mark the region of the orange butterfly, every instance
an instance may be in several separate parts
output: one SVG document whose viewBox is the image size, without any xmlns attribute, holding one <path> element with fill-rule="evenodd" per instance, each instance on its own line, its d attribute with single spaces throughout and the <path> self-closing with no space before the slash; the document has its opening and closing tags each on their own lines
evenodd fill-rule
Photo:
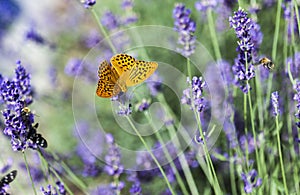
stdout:
<svg viewBox="0 0 300 195">
<path fill-rule="evenodd" d="M 148 78 L 154 73 L 158 66 L 157 62 L 149 62 L 137 60 L 131 56 L 126 54 L 117 54 L 110 59 L 111 65 L 105 60 L 99 65 L 98 73 L 99 79 L 97 88 L 96 93 L 99 97 L 109 98 L 118 95 L 121 91 L 126 92 L 128 87 L 136 85 L 143 82 Z"/>
</svg>

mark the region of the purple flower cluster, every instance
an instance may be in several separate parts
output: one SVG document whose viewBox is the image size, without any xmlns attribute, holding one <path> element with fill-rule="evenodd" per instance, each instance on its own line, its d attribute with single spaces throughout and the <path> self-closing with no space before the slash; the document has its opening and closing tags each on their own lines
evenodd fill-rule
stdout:
<svg viewBox="0 0 300 195">
<path fill-rule="evenodd" d="M 279 96 L 278 91 L 276 91 L 272 93 L 271 96 L 271 101 L 273 109 L 273 112 L 274 116 L 277 116 L 279 113 L 280 112 L 279 107 Z"/>
<path fill-rule="evenodd" d="M 45 45 L 46 41 L 38 32 L 36 32 L 34 28 L 31 28 L 30 30 L 26 32 L 26 39 L 31 40 L 36 43 L 39 44 L 43 45 L 44 43 Z"/>
<path fill-rule="evenodd" d="M 84 6 L 85 8 L 89 8 L 93 7 L 96 3 L 96 0 L 82 0 L 81 2 Z"/>
<path fill-rule="evenodd" d="M 287 32 L 289 40 L 290 42 L 291 40 L 291 36 L 294 32 L 295 35 L 298 35 L 299 26 L 298 25 L 297 18 L 296 9 L 294 8 L 293 1 L 285 1 L 285 5 L 284 2 L 282 5 L 284 18 L 286 21 L 288 26 L 287 28 Z M 300 14 L 299 7 L 298 9 L 299 13 L 297 14 Z M 293 16 L 292 14 L 293 12 Z"/>
<path fill-rule="evenodd" d="M 288 66 L 290 66 L 290 70 L 293 77 L 298 77 L 298 76 L 300 72 L 300 52 L 296 52 L 293 57 L 288 57 L 286 61 L 287 66 L 286 67 L 286 73 L 288 73 Z"/>
<path fill-rule="evenodd" d="M 174 28 L 179 34 L 178 43 L 183 46 L 181 47 L 183 48 L 177 48 L 178 52 L 179 52 L 186 57 L 188 57 L 195 52 L 195 45 L 196 39 L 194 35 L 196 28 L 196 24 L 190 17 L 191 11 L 190 9 L 186 9 L 184 4 L 180 3 L 176 4 L 174 10 L 173 8 Z"/>
<path fill-rule="evenodd" d="M 206 106 L 205 100 L 203 96 L 203 90 L 206 85 L 206 82 L 201 78 L 203 77 L 196 77 L 194 76 L 191 82 L 189 78 L 187 78 L 187 82 L 192 86 L 188 88 L 183 91 L 183 95 L 181 99 L 181 103 L 184 104 L 190 105 L 192 110 L 194 109 L 199 112 L 202 112 Z"/>
<path fill-rule="evenodd" d="M 107 174 L 114 177 L 115 178 L 119 178 L 122 173 L 123 173 L 124 169 L 123 165 L 121 163 L 121 155 L 118 146 L 115 144 L 113 136 L 111 134 L 107 134 L 106 137 L 106 141 L 109 146 L 108 147 L 108 151 L 105 157 L 105 161 L 106 165 L 105 164 L 104 170 Z M 124 182 L 120 181 L 118 183 L 112 182 L 110 185 L 112 189 L 116 192 L 120 191 L 124 188 L 125 184 Z"/>
<path fill-rule="evenodd" d="M 150 92 L 152 96 L 156 96 L 162 89 L 162 78 L 158 75 L 159 74 L 155 72 L 150 78 L 146 80 L 147 85 L 150 90 Z"/>
<path fill-rule="evenodd" d="M 95 133 L 90 131 L 90 127 L 88 123 L 84 122 L 80 122 L 74 129 L 74 134 L 77 138 L 79 142 L 77 145 L 76 149 L 76 153 L 80 158 L 83 163 L 84 168 L 83 166 L 82 176 L 85 177 L 94 177 L 98 176 L 101 171 L 100 165 L 99 167 L 97 163 L 98 160 L 96 156 L 101 155 L 102 153 L 102 149 L 103 148 L 99 147 L 98 148 L 99 140 L 101 140 L 101 134 Z M 91 151 L 86 147 L 88 146 L 92 148 L 93 148 L 93 152 L 89 152 Z M 85 135 L 86 138 L 83 139 L 80 135 Z"/>
<path fill-rule="evenodd" d="M 19 2 L 16 2 L 12 0 L 5 0 L 7 1 L 2 1 L 0 4 L 0 11 L 1 15 L 0 20 L 0 27 L 1 25 L 0 32 L 0 40 L 1 40 L 3 36 L 18 17 L 20 14 L 21 8 L 20 10 Z"/>
<path fill-rule="evenodd" d="M 296 123 L 297 127 L 300 128 L 300 81 L 297 80 L 295 85 L 294 88 L 296 92 L 293 98 L 294 101 L 296 101 L 296 109 L 297 107 L 296 113 L 295 115 L 298 121 Z"/>
<path fill-rule="evenodd" d="M 84 78 L 92 83 L 93 83 L 97 82 L 98 78 L 97 73 L 94 72 L 94 64 L 92 64 L 90 63 L 77 58 L 70 58 L 65 67 L 65 74 L 69 76 L 74 76 L 72 77 L 78 76 Z"/>
<path fill-rule="evenodd" d="M 195 7 L 198 11 L 203 12 L 204 12 L 208 9 L 210 8 L 212 9 L 216 7 L 218 2 L 216 1 L 218 0 L 199 0 L 201 1 L 197 1 L 195 4 Z"/>
<path fill-rule="evenodd" d="M 47 143 L 41 134 L 37 133 L 38 123 L 34 123 L 34 115 L 27 106 L 29 106 L 33 101 L 32 97 L 33 93 L 30 82 L 30 76 L 20 62 L 17 62 L 17 67 L 15 70 L 15 78 L 11 79 L 5 79 L 0 75 L 0 98 L 5 106 L 5 108 L 2 112 L 4 119 L 4 123 L 5 127 L 3 133 L 11 138 L 11 143 L 13 151 L 24 151 L 27 147 L 37 149 L 39 145 L 41 147 L 47 147 Z"/>
<path fill-rule="evenodd" d="M 121 116 L 127 116 L 131 114 L 132 112 L 132 104 L 128 103 L 130 104 L 126 105 L 121 103 L 120 102 L 119 109 L 117 112 L 118 115 Z"/>
<path fill-rule="evenodd" d="M 142 195 L 142 189 L 139 178 L 137 176 L 137 172 L 129 172 L 129 176 L 128 176 L 127 180 L 133 183 L 129 191 L 131 195 Z"/>
<path fill-rule="evenodd" d="M 124 11 L 126 15 L 121 15 L 123 16 L 117 15 L 110 11 L 106 11 L 102 17 L 101 19 L 101 23 L 110 31 L 113 31 L 121 27 L 122 26 L 126 26 L 131 24 L 137 22 L 138 18 L 136 14 L 132 11 L 134 5 L 132 0 L 123 0 L 121 6 L 121 7 Z"/>
<path fill-rule="evenodd" d="M 148 110 L 148 109 L 150 106 L 150 101 L 146 99 L 142 99 L 141 102 L 136 105 L 138 111 L 142 112 L 143 111 Z"/>
<path fill-rule="evenodd" d="M 41 187 L 41 190 L 44 195 L 66 195 L 66 191 L 63 183 L 59 181 L 56 182 L 56 187 L 51 186 L 53 185 L 48 185 L 46 190 L 45 188 L 44 190 L 44 187 Z"/>
<path fill-rule="evenodd" d="M 253 21 L 247 17 L 247 13 L 241 8 L 236 12 L 235 11 L 233 16 L 229 18 L 230 25 L 235 31 L 236 35 L 239 40 L 237 50 L 239 52 L 238 56 L 235 60 L 234 65 L 232 68 L 235 75 L 235 84 L 240 87 L 243 92 L 246 93 L 251 89 L 249 85 L 246 81 L 248 81 L 255 76 L 254 67 L 250 63 L 252 59 L 252 53 L 255 49 L 255 45 L 253 39 L 252 34 L 257 34 L 254 28 Z M 256 42 L 260 43 L 260 38 Z M 245 68 L 249 65 L 247 69 Z"/>
<path fill-rule="evenodd" d="M 255 188 L 259 187 L 262 183 L 262 179 L 260 178 L 256 178 L 258 177 L 257 172 L 256 170 L 252 169 L 252 170 L 248 172 L 248 174 L 243 173 L 242 172 L 241 177 L 244 183 L 244 190 L 247 194 L 252 192 L 254 188 Z"/>
</svg>

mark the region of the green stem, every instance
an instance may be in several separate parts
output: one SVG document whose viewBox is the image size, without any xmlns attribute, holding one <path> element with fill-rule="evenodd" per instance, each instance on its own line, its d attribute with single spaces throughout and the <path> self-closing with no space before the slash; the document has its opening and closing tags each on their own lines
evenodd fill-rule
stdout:
<svg viewBox="0 0 300 195">
<path fill-rule="evenodd" d="M 279 34 L 280 20 L 281 16 L 281 12 L 282 0 L 278 0 L 277 5 L 276 21 L 274 37 L 273 41 L 272 54 L 272 59 L 275 60 L 276 60 L 277 48 Z"/>
<path fill-rule="evenodd" d="M 261 174 L 262 174 L 261 170 L 261 166 L 260 166 L 262 162 L 260 160 L 258 152 L 257 140 L 256 140 L 257 138 L 255 128 L 254 120 L 254 116 L 252 107 L 252 103 L 251 96 L 250 92 L 248 92 L 248 99 L 250 112 L 250 116 L 252 131 L 253 136 L 254 140 L 255 152 L 257 164 L 258 169 L 258 173 Z"/>
<path fill-rule="evenodd" d="M 210 7 L 209 9 L 207 9 L 208 22 L 210 34 L 211 34 L 211 38 L 214 50 L 215 56 L 216 54 L 216 59 L 219 60 L 222 58 L 218 42 L 217 36 L 216 34 L 214 22 L 212 12 Z"/>
<path fill-rule="evenodd" d="M 230 180 L 232 195 L 237 195 L 236 186 L 235 175 L 234 160 L 231 160 L 231 158 L 233 155 L 232 150 L 230 150 L 229 166 L 230 174 Z"/>
<path fill-rule="evenodd" d="M 64 162 L 61 162 L 61 165 L 72 180 L 78 187 L 79 188 L 83 191 L 85 191 L 87 187 L 73 172 Z"/>
<path fill-rule="evenodd" d="M 293 4 L 295 9 L 296 14 L 295 12 L 297 21 L 298 29 L 298 34 L 300 37 L 300 27 L 299 29 L 300 25 L 300 18 L 298 9 L 298 5 L 296 1 L 297 0 L 293 0 Z"/>
<path fill-rule="evenodd" d="M 277 140 L 278 150 L 280 161 L 281 170 L 283 179 L 284 186 L 285 192 L 286 195 L 290 194 L 288 192 L 288 190 L 286 180 L 284 167 L 282 154 L 281 147 L 280 131 L 279 127 L 279 123 L 278 114 L 276 117 L 276 128 Z"/>
<path fill-rule="evenodd" d="M 243 98 L 244 97 L 243 101 L 244 105 L 243 103 L 244 111 L 243 110 L 244 117 L 245 134 L 246 136 L 248 135 L 247 120 L 247 94 L 243 94 Z M 246 156 L 246 165 L 248 165 L 249 160 L 249 156 L 248 152 L 245 152 Z M 248 142 L 246 139 L 245 143 L 246 147 L 246 151 L 248 151 Z"/>
<path fill-rule="evenodd" d="M 117 51 L 108 35 L 105 30 L 102 24 L 101 23 L 98 15 L 93 8 L 89 9 L 91 10 L 91 12 L 93 15 L 99 28 L 101 32 L 104 36 L 104 37 L 107 41 L 109 45 L 113 52 L 114 53 L 115 53 L 116 55 Z"/>
<path fill-rule="evenodd" d="M 208 164 L 209 170 L 212 175 L 213 173 L 214 180 L 213 178 L 214 182 L 213 188 L 216 194 L 220 194 L 221 193 L 221 189 L 219 184 L 218 179 L 216 175 L 212 161 L 207 148 L 206 140 L 203 134 L 200 117 L 197 111 L 194 109 L 193 108 L 195 118 L 196 118 L 200 135 L 203 138 L 204 142 L 204 149 L 206 161 Z M 190 80 L 192 80 L 190 62 L 189 58 L 187 58 L 187 67 Z M 194 103 L 193 98 L 191 98 L 191 106 L 194 108 L 195 108 L 195 104 Z M 192 91 L 192 87 L 190 84 L 190 97 L 193 97 Z"/>
<path fill-rule="evenodd" d="M 163 147 L 163 151 L 167 158 L 168 162 L 170 162 L 170 165 L 174 174 L 175 174 L 176 179 L 181 189 L 183 194 L 187 195 L 189 194 L 179 173 L 177 169 L 175 164 L 174 164 L 173 160 L 168 151 L 165 147 Z M 198 193 L 194 193 L 193 189 L 195 188 L 197 190 L 195 183 L 193 182 L 194 185 L 190 185 L 189 179 L 190 180 L 194 181 L 193 178 L 190 178 L 186 177 L 188 178 L 187 181 L 191 190 L 193 193 L 193 194 L 200 194 L 196 191 Z M 147 111 L 144 113 L 152 128 L 154 130 L 155 128 L 151 122 L 151 120 L 148 112 Z M 155 135 L 158 140 L 161 144 L 164 143 L 163 139 L 158 131 Z M 170 134 L 170 137 L 173 137 L 171 136 L 176 134 Z M 177 142 L 175 145 L 176 146 L 178 146 Z M 184 172 L 187 170 L 183 169 Z M 188 169 L 189 171 L 189 166 Z M 176 148 L 177 150 L 177 147 Z"/>
<path fill-rule="evenodd" d="M 134 130 L 136 134 L 139 138 L 150 155 L 158 167 L 171 193 L 175 195 L 175 193 L 164 171 L 156 158 L 145 141 L 141 135 L 132 122 L 128 116 L 126 116 L 126 118 L 128 121 L 130 125 Z"/>
<path fill-rule="evenodd" d="M 202 126 L 200 117 L 200 113 L 196 113 L 198 112 L 194 109 L 193 108 L 197 122 L 200 135 L 203 140 L 204 149 L 206 161 L 208 164 L 209 169 L 211 172 L 214 178 L 214 183 L 213 187 L 216 194 L 222 194 L 222 193 L 217 176 L 215 171 L 214 166 L 211 159 L 207 146 L 207 144 L 205 136 L 204 137 Z M 192 104 L 193 106 L 193 102 L 192 100 Z"/>
<path fill-rule="evenodd" d="M 36 189 L 35 188 L 34 181 L 33 181 L 31 173 L 29 167 L 28 162 L 24 151 L 23 153 L 22 151 L 24 160 L 26 167 L 27 171 L 31 181 L 32 188 L 34 192 L 35 195 L 37 195 Z"/>
</svg>

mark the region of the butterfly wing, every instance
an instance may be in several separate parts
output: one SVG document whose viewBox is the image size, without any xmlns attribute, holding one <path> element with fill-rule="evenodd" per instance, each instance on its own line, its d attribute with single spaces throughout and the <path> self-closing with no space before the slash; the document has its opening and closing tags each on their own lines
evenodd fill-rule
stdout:
<svg viewBox="0 0 300 195">
<path fill-rule="evenodd" d="M 118 86 L 120 85 L 116 85 L 116 81 L 118 78 L 119 77 L 115 69 L 112 69 L 112 68 L 109 63 L 105 60 L 99 65 L 98 74 L 99 78 L 98 85 L 96 92 L 96 94 L 100 97 L 109 98 L 114 96 L 118 94 L 121 90 L 122 89 Z"/>
<path fill-rule="evenodd" d="M 1 179 L 0 182 L 0 188 L 4 187 L 4 186 L 9 184 L 10 183 L 16 178 L 17 172 L 18 171 L 14 170 L 12 171 Z"/>
<path fill-rule="evenodd" d="M 113 67 L 120 76 L 124 73 L 132 69 L 133 66 L 135 66 L 135 62 L 136 60 L 132 56 L 125 54 L 118 54 L 114 56 L 113 56 L 110 61 Z"/>
<path fill-rule="evenodd" d="M 128 75 L 128 78 L 127 75 L 123 76 L 126 77 L 126 86 L 128 87 L 136 85 L 144 81 L 150 77 L 155 71 L 157 69 L 158 65 L 156 62 L 151 62 L 141 61 L 137 60 L 136 62 L 135 60 L 135 66 L 127 73 Z"/>
</svg>

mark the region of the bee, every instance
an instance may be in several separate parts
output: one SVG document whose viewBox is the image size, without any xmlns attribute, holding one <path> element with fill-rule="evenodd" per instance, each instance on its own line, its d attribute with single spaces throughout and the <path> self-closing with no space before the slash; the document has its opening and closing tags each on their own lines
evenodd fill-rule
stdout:
<svg viewBox="0 0 300 195">
<path fill-rule="evenodd" d="M 268 70 L 273 69 L 274 69 L 275 65 L 271 60 L 266 57 L 261 58 L 257 63 L 253 64 L 255 65 L 263 65 L 264 67 L 270 69 Z"/>
</svg>

